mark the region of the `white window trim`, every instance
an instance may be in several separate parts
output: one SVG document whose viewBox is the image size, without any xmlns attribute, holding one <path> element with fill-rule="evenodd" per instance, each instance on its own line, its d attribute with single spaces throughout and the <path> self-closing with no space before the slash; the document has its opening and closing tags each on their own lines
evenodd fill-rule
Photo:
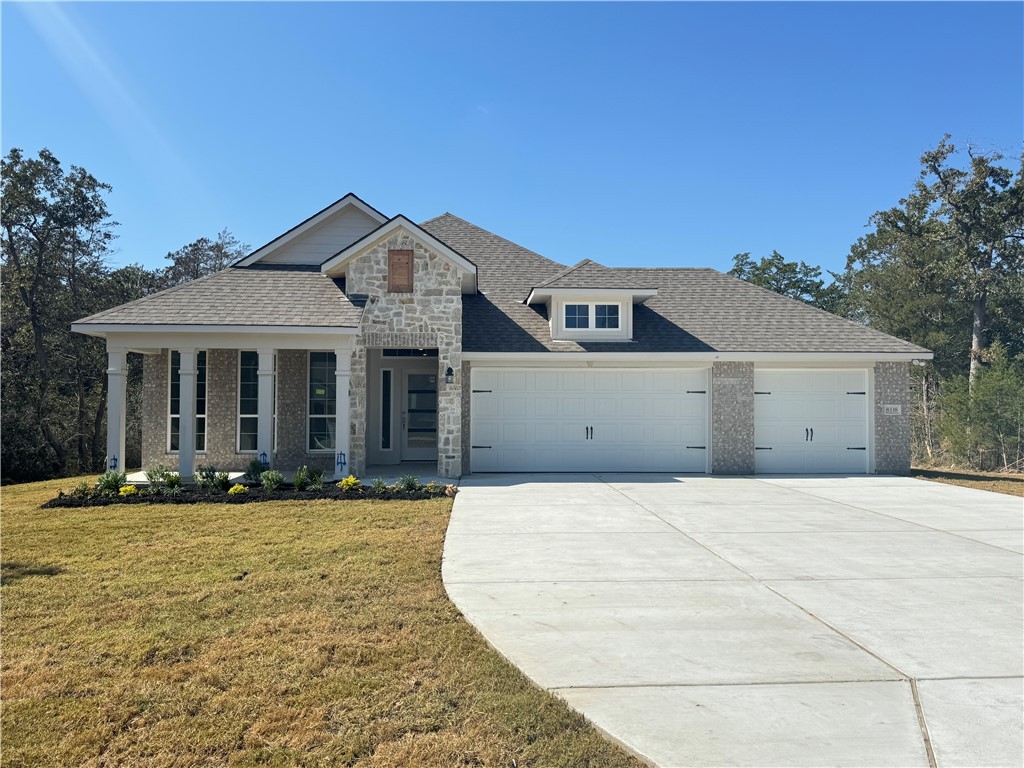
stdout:
<svg viewBox="0 0 1024 768">
<path fill-rule="evenodd" d="M 380 382 L 379 391 L 381 402 L 380 425 L 380 442 L 379 449 L 383 452 L 394 452 L 396 445 L 395 432 L 394 428 L 395 424 L 394 398 L 395 388 L 395 369 L 391 368 L 382 368 L 380 372 Z M 390 434 L 388 435 L 390 444 L 386 449 L 383 445 L 384 432 L 383 429 L 383 415 L 385 406 L 387 408 L 390 416 L 389 421 Z M 390 374 L 390 392 L 386 402 L 383 393 L 384 373 Z"/>
<path fill-rule="evenodd" d="M 553 310 L 550 314 L 552 338 L 556 340 L 584 340 L 629 341 L 632 335 L 632 306 L 631 302 L 610 298 L 563 298 L 553 302 Z M 568 305 L 580 305 L 588 307 L 589 328 L 566 328 L 566 313 Z M 618 328 L 595 328 L 597 306 L 618 306 Z"/>
<path fill-rule="evenodd" d="M 171 419 L 175 417 L 179 418 L 179 443 L 180 441 L 180 414 L 171 414 L 171 387 L 173 366 L 172 362 L 174 349 L 168 349 L 167 366 L 168 375 L 166 393 L 166 412 L 167 416 L 166 435 L 166 453 L 170 455 L 178 455 L 181 450 L 171 449 Z M 204 449 L 194 451 L 195 455 L 206 455 L 208 448 L 209 436 L 207 419 L 209 408 L 209 351 L 204 349 L 196 349 L 196 376 L 198 376 L 198 356 L 200 352 L 206 354 L 206 413 L 201 415 L 196 414 L 196 420 L 203 419 Z M 180 373 L 179 375 L 179 394 L 180 392 Z M 179 398 L 179 411 L 180 409 L 180 396 Z M 198 434 L 198 428 L 194 432 Z"/>
<path fill-rule="evenodd" d="M 240 455 L 256 455 L 259 450 L 244 450 L 240 449 L 241 418 L 256 418 L 258 423 L 258 414 L 241 414 L 240 410 L 241 390 L 241 356 L 243 352 L 254 352 L 258 354 L 258 350 L 250 349 L 238 349 L 236 359 L 236 395 L 235 399 L 236 421 L 236 453 Z M 273 387 L 274 393 L 272 410 L 273 438 L 272 452 L 276 454 L 278 442 L 278 421 L 277 417 L 279 389 L 277 379 L 277 367 L 278 357 L 276 351 L 273 356 Z"/>
<path fill-rule="evenodd" d="M 330 449 L 313 449 L 309 448 L 310 436 L 310 421 L 315 416 L 310 413 L 309 405 L 310 401 L 309 388 L 310 384 L 311 352 L 325 352 L 337 354 L 331 350 L 307 350 L 306 356 L 306 368 L 304 384 L 305 390 L 305 414 L 306 430 L 304 447 L 306 455 L 333 455 L 337 451 L 338 439 L 338 416 L 337 399 L 339 395 L 336 390 L 335 413 L 333 417 L 317 415 L 316 418 L 335 418 L 335 447 Z"/>
</svg>

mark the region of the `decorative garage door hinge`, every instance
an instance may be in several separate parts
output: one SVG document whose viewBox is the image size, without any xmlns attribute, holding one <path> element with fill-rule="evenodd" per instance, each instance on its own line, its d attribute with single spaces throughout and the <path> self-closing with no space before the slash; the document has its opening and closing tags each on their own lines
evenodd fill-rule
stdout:
<svg viewBox="0 0 1024 768">
<path fill-rule="evenodd" d="M 698 449 L 705 450 L 707 446 L 691 446 L 689 445 L 685 447 L 688 449 Z"/>
<path fill-rule="evenodd" d="M 755 450 L 772 450 L 772 447 L 755 447 Z"/>
<path fill-rule="evenodd" d="M 492 390 L 486 390 L 474 389 L 473 388 L 472 393 L 492 393 Z"/>
<path fill-rule="evenodd" d="M 757 395 L 769 395 L 772 393 L 769 391 L 755 391 L 754 394 Z"/>
<path fill-rule="evenodd" d="M 687 390 L 686 393 L 689 394 L 706 394 L 706 390 Z"/>
<path fill-rule="evenodd" d="M 491 449 L 492 447 L 493 446 L 485 445 L 472 445 L 471 448 L 474 449 Z"/>
<path fill-rule="evenodd" d="M 866 391 L 849 391 L 845 393 L 848 395 L 866 395 Z"/>
<path fill-rule="evenodd" d="M 847 450 L 861 451 L 865 451 L 867 447 L 847 447 Z"/>
</svg>

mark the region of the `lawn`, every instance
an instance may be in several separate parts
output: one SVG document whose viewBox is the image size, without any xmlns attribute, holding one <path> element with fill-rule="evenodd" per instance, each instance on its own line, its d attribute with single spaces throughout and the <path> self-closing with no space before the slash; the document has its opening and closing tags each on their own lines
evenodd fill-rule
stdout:
<svg viewBox="0 0 1024 768">
<path fill-rule="evenodd" d="M 1024 497 L 1024 475 L 1003 473 L 986 472 L 971 470 L 913 468 L 912 473 L 913 477 L 950 484 Z"/>
<path fill-rule="evenodd" d="M 345 766 L 636 766 L 640 763 L 600 736 L 583 718 L 532 684 L 487 645 L 447 599 L 440 577 L 440 560 L 451 501 L 288 501 L 243 505 L 141 505 L 41 510 L 39 505 L 76 480 L 4 487 L 2 497 L 2 766 Z"/>
</svg>

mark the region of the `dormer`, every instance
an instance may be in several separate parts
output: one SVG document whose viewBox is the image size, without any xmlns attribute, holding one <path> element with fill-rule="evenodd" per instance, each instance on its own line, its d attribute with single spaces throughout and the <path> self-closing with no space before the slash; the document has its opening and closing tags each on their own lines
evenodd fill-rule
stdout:
<svg viewBox="0 0 1024 768">
<path fill-rule="evenodd" d="M 641 287 L 618 271 L 599 264 L 589 259 L 585 259 L 534 288 L 527 300 L 527 305 L 546 305 L 552 340 L 627 342 L 632 340 L 633 305 L 642 303 L 657 294 L 657 289 Z"/>
</svg>

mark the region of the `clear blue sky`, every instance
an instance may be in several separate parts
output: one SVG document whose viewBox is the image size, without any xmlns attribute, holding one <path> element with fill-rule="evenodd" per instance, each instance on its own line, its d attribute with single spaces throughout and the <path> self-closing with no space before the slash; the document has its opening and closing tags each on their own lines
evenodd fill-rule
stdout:
<svg viewBox="0 0 1024 768">
<path fill-rule="evenodd" d="M 36 5 L 2 3 L 2 144 L 35 154 L 43 146 L 114 186 L 108 202 L 120 230 L 113 262 L 159 265 L 168 251 L 225 227 L 257 247 L 351 190 L 384 212 L 421 220 L 449 211 L 564 263 L 589 257 L 609 265 L 729 266 L 736 251 L 771 252 L 838 270 L 872 212 L 895 204 L 917 178 L 919 155 L 948 132 L 957 141 L 1018 156 L 1024 136 L 1024 7 L 1021 3 L 571 4 L 129 3 Z"/>
</svg>

